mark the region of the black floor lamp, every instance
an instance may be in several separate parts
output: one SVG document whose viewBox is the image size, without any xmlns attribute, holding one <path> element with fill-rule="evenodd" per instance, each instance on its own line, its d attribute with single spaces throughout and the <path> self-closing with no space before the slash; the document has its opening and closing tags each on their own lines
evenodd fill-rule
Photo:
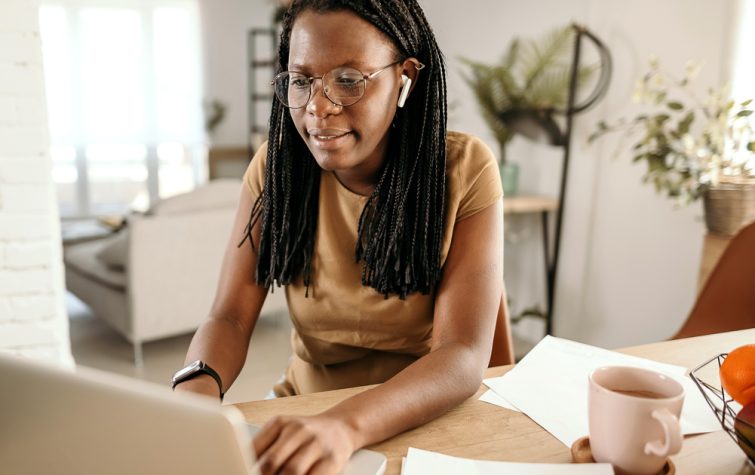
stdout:
<svg viewBox="0 0 755 475">
<path fill-rule="evenodd" d="M 546 323 L 546 333 L 551 335 L 553 326 L 553 314 L 564 209 L 565 205 L 567 182 L 571 149 L 571 139 L 574 116 L 592 107 L 605 95 L 610 82 L 612 70 L 612 62 L 610 53 L 603 43 L 583 25 L 572 24 L 575 33 L 567 104 L 564 109 L 524 110 L 512 110 L 505 119 L 506 125 L 511 131 L 524 136 L 534 141 L 564 148 L 559 193 L 559 204 L 556 215 L 555 232 L 552 258 L 549 253 L 547 235 L 545 241 L 547 309 L 545 315 Z M 600 74 L 591 93 L 581 102 L 577 103 L 578 76 L 582 51 L 582 44 L 585 39 L 593 44 L 599 56 Z M 560 116 L 565 118 L 563 129 L 555 119 Z M 543 215 L 543 229 L 547 230 L 547 216 Z"/>
</svg>

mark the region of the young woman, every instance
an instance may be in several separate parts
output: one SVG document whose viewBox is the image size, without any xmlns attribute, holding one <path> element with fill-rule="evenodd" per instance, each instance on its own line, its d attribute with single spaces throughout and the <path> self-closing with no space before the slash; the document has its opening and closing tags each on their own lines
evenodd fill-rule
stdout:
<svg viewBox="0 0 755 475">
<path fill-rule="evenodd" d="M 263 473 L 338 473 L 354 451 L 430 421 L 476 393 L 490 358 L 494 331 L 508 331 L 505 323 L 496 330 L 496 317 L 502 302 L 502 192 L 495 159 L 484 144 L 472 136 L 446 131 L 446 82 L 443 58 L 417 0 L 295 0 L 284 18 L 268 143 L 255 155 L 245 175 L 237 216 L 210 318 L 197 330 L 186 359 L 203 363 L 177 377 L 177 389 L 219 396 L 228 388 L 241 371 L 251 335 L 269 287 L 284 285 L 293 325 L 291 364 L 275 390 L 277 397 L 374 383 L 383 383 L 313 417 L 276 417 L 261 430 L 254 442 Z M 510 346 L 503 350 L 510 361 Z"/>
</svg>

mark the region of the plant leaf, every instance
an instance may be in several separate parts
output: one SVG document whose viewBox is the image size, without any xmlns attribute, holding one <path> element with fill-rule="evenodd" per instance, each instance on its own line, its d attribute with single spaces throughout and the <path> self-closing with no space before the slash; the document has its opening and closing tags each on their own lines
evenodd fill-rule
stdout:
<svg viewBox="0 0 755 475">
<path fill-rule="evenodd" d="M 680 135 L 684 135 L 688 133 L 693 122 L 695 117 L 694 112 L 690 111 L 684 118 L 680 120 L 677 127 L 677 131 Z"/>
<path fill-rule="evenodd" d="M 521 43 L 521 61 L 522 65 L 521 72 L 524 83 L 524 90 L 527 91 L 532 84 L 548 66 L 554 63 L 561 57 L 569 51 L 573 45 L 572 39 L 574 32 L 571 26 L 561 28 L 553 29 L 537 40 L 528 40 Z"/>
</svg>

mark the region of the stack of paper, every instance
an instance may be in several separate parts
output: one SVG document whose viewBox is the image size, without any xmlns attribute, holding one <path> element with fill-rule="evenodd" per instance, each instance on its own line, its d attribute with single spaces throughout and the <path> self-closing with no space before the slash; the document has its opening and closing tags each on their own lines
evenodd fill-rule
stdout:
<svg viewBox="0 0 755 475">
<path fill-rule="evenodd" d="M 547 336 L 512 369 L 502 377 L 485 380 L 485 384 L 493 390 L 482 395 L 481 400 L 524 413 L 566 445 L 571 446 L 577 439 L 588 434 L 588 410 L 587 406 L 588 376 L 596 368 L 608 365 L 618 365 L 645 368 L 666 374 L 681 383 L 685 390 L 685 399 L 680 422 L 684 435 L 721 430 L 721 427 L 694 382 L 686 375 L 687 368 L 660 363 L 558 338 Z"/>
<path fill-rule="evenodd" d="M 471 475 L 499 474 L 514 475 L 613 475 L 614 472 L 610 464 L 556 464 L 501 462 L 497 461 L 483 461 L 454 457 L 410 447 L 402 466 L 402 475 L 456 475 L 460 474 Z"/>
</svg>

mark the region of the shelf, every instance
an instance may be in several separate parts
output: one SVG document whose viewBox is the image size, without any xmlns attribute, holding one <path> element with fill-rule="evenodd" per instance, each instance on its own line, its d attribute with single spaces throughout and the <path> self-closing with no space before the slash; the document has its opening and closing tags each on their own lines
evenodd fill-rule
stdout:
<svg viewBox="0 0 755 475">
<path fill-rule="evenodd" d="M 552 212 L 558 210 L 558 199 L 553 197 L 529 195 L 517 195 L 509 197 L 504 197 L 504 214 L 522 214 L 548 212 Z"/>
<path fill-rule="evenodd" d="M 276 61 L 272 60 L 254 60 L 250 62 L 250 66 L 253 68 L 262 67 L 275 67 L 276 65 Z"/>
</svg>

